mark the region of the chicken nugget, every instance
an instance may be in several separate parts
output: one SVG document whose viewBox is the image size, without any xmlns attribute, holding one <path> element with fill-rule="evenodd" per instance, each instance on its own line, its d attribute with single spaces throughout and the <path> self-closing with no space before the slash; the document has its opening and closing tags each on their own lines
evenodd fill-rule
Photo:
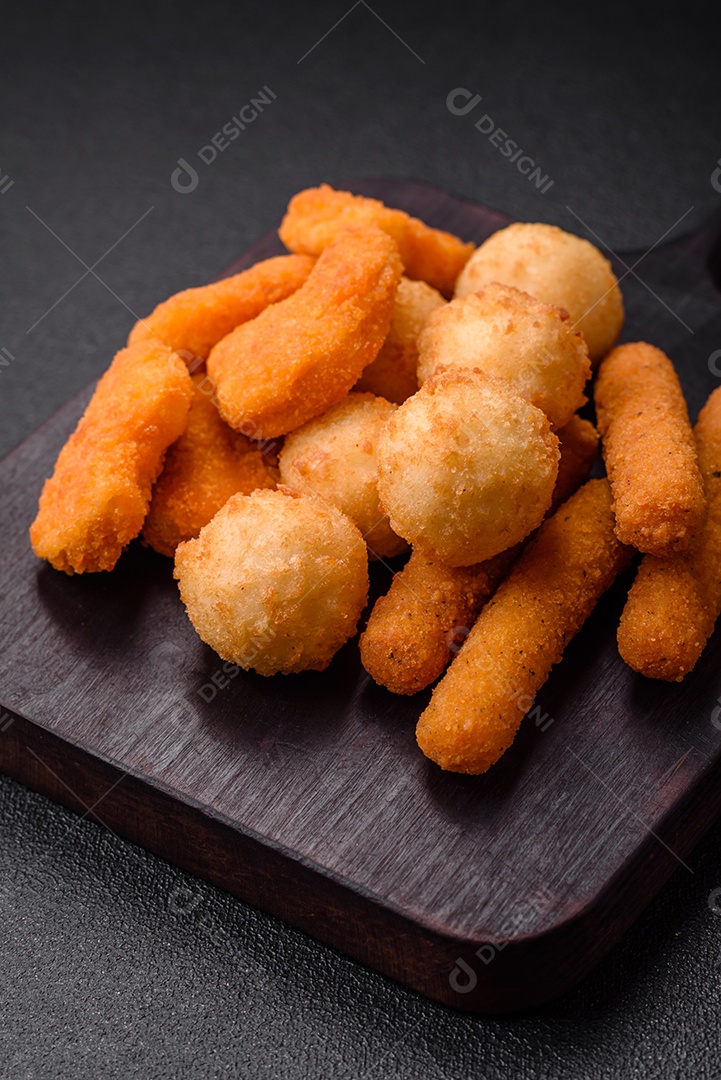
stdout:
<svg viewBox="0 0 721 1080">
<path fill-rule="evenodd" d="M 40 497 L 38 514 L 29 531 L 34 553 L 69 574 L 113 569 L 125 546 L 140 532 L 149 505 L 152 486 L 161 471 L 165 452 L 184 430 L 193 394 L 193 384 L 184 361 L 157 340 L 129 346 L 117 353 L 110 367 L 99 382 L 84 415 L 60 453 L 52 477 L 46 481 Z"/>
<path fill-rule="evenodd" d="M 196 538 L 177 547 L 174 572 L 189 616 L 200 637 L 226 661 L 263 675 L 325 669 L 337 651 L 354 633 L 368 594 L 368 564 L 366 547 L 356 527 L 344 514 L 323 500 L 281 487 L 277 491 L 259 490 L 249 495 L 234 494 Z"/>
<path fill-rule="evenodd" d="M 514 391 L 509 383 L 466 369 L 453 369 L 434 376 L 412 397 L 396 410 L 379 440 L 377 454 L 380 498 L 394 531 L 413 545 L 421 547 L 451 566 L 470 565 L 488 559 L 526 537 L 541 521 L 550 504 L 558 469 L 558 440 L 544 414 Z"/>
<path fill-rule="evenodd" d="M 554 428 L 563 427 L 578 408 L 585 403 L 584 387 L 592 372 L 585 340 L 571 325 L 566 311 L 543 303 L 516 288 L 492 282 L 480 291 L 456 299 L 431 314 L 418 342 L 418 385 L 439 370 L 458 367 L 476 368 L 490 375 L 507 378 L 519 394 L 545 412 Z"/>
<path fill-rule="evenodd" d="M 399 284 L 388 336 L 376 358 L 365 368 L 355 390 L 371 392 L 399 405 L 417 391 L 418 338 L 432 312 L 446 303 L 441 294 L 426 283 L 402 277 Z"/>
<path fill-rule="evenodd" d="M 664 557 L 687 549 L 702 527 L 706 511 L 706 499 L 686 404 L 673 364 L 661 350 L 651 345 L 642 342 L 622 345 L 611 352 L 602 365 L 596 381 L 594 394 L 604 459 L 613 494 L 617 536 L 623 543 L 632 544 L 641 551 Z"/>
<path fill-rule="evenodd" d="M 193 379 L 195 390 L 185 431 L 169 449 L 162 472 L 153 489 L 149 511 L 143 529 L 143 539 L 158 553 L 172 557 L 179 543 L 194 538 L 234 493 L 249 494 L 257 488 L 275 487 L 276 478 L 264 455 L 256 444 L 232 429 L 222 420 L 210 395 L 205 374 L 198 373 Z"/>
<path fill-rule="evenodd" d="M 415 548 L 404 568 L 394 575 L 388 593 L 377 600 L 360 640 L 361 657 L 364 667 L 377 683 L 396 693 L 413 694 L 434 682 L 446 667 L 470 630 L 481 608 L 518 557 L 520 544 L 488 560 L 470 567 L 450 567 Z M 587 477 L 597 453 L 599 437 L 591 423 L 574 416 L 558 434 L 561 454 L 551 511 L 567 499 Z"/>
<path fill-rule="evenodd" d="M 371 394 L 351 393 L 337 405 L 287 436 L 279 458 L 280 476 L 282 483 L 302 493 L 312 493 L 330 502 L 347 515 L 358 528 L 366 541 L 371 557 L 392 557 L 407 549 L 407 544 L 391 530 L 387 516 L 380 510 L 378 497 L 376 453 L 377 440 L 396 408 L 392 403 Z"/>
<path fill-rule="evenodd" d="M 138 320 L 127 339 L 129 345 L 156 338 L 181 354 L 188 364 L 207 358 L 213 346 L 239 325 L 256 317 L 267 307 L 292 295 L 307 279 L 316 261 L 308 256 L 291 255 L 274 257 L 260 262 L 237 274 L 214 283 L 181 291 L 158 305 L 146 318 Z"/>
<path fill-rule="evenodd" d="M 448 297 L 452 295 L 455 281 L 474 249 L 473 244 L 463 242 L 452 234 L 430 227 L 400 210 L 386 207 L 381 201 L 337 190 L 323 183 L 320 187 L 307 189 L 295 195 L 291 200 L 279 231 L 279 237 L 290 251 L 318 256 L 342 228 L 373 225 L 382 229 L 396 241 L 407 277 L 424 281 Z"/>
<path fill-rule="evenodd" d="M 479 775 L 495 763 L 511 744 L 523 718 L 554 665 L 559 662 L 567 644 L 580 629 L 604 591 L 630 562 L 632 551 L 621 544 L 615 534 L 610 487 L 606 480 L 590 480 L 546 521 L 480 615 L 466 641 L 434 691 L 430 703 L 419 719 L 416 735 L 422 752 L 446 770 Z"/>
<path fill-rule="evenodd" d="M 215 384 L 220 413 L 233 428 L 241 429 L 249 423 L 254 425 L 260 439 L 286 434 L 339 402 L 353 386 L 366 366 L 376 357 L 388 333 L 401 266 L 395 242 L 379 228 L 371 227 L 341 232 L 322 253 L 305 284 L 289 298 L 265 310 L 257 318 L 238 327 L 211 350 L 207 372 Z"/>
<path fill-rule="evenodd" d="M 624 320 L 623 302 L 617 279 L 607 258 L 589 241 L 548 224 L 519 222 L 493 233 L 472 255 L 458 279 L 455 292 L 457 297 L 475 292 L 494 281 L 513 286 L 528 293 L 544 303 L 565 309 L 569 313 L 574 329 L 582 332 L 592 361 L 599 361 L 617 340 Z"/>
<path fill-rule="evenodd" d="M 708 502 L 707 517 L 698 539 L 689 552 L 662 559 L 651 555 L 644 556 L 629 594 L 618 629 L 618 643 L 621 656 L 636 671 L 646 676 L 667 681 L 681 681 L 694 667 L 702 653 L 721 611 L 721 387 L 712 393 L 699 415 L 694 431 L 700 467 Z"/>
</svg>

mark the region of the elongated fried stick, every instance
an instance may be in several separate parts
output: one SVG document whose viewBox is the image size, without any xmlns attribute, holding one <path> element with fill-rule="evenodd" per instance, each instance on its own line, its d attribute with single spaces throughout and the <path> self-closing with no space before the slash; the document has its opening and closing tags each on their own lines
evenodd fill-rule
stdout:
<svg viewBox="0 0 721 1080">
<path fill-rule="evenodd" d="M 618 643 L 621 656 L 634 670 L 646 676 L 667 681 L 681 681 L 695 666 L 721 612 L 721 387 L 711 394 L 700 414 L 694 432 L 701 471 L 704 481 L 708 505 L 706 521 L 697 542 L 689 552 L 664 559 L 648 555 L 643 558 L 623 612 L 618 631 Z"/>
<path fill-rule="evenodd" d="M 213 346 L 239 325 L 258 316 L 265 308 L 290 296 L 304 283 L 313 267 L 315 260 L 305 255 L 276 256 L 260 262 L 233 276 L 211 284 L 182 290 L 161 303 L 146 317 L 135 324 L 129 335 L 128 345 L 156 338 L 178 352 L 188 363 L 207 358 Z"/>
<path fill-rule="evenodd" d="M 357 381 L 364 367 L 375 358 L 388 332 L 402 266 L 395 243 L 385 232 L 372 227 L 342 231 L 324 250 L 304 285 L 295 294 L 265 310 L 255 319 L 236 328 L 213 349 L 208 360 L 208 374 L 217 387 L 217 403 L 223 418 L 238 430 L 251 423 L 260 439 L 286 434 L 339 402 Z"/>
<path fill-rule="evenodd" d="M 100 381 L 80 422 L 61 451 L 51 478 L 46 481 L 40 498 L 38 514 L 29 532 L 35 554 L 69 574 L 113 569 L 124 547 L 140 532 L 149 505 L 152 486 L 160 472 L 166 450 L 183 432 L 193 394 L 193 382 L 182 359 L 158 341 L 135 344 L 120 351 Z"/>
<path fill-rule="evenodd" d="M 687 549 L 702 527 L 706 509 L 706 501 L 685 400 L 672 363 L 661 350 L 643 342 L 619 346 L 610 353 L 602 363 L 595 386 L 595 401 L 606 469 L 613 493 L 617 535 L 623 543 L 631 544 L 640 550 L 662 557 Z"/>
<path fill-rule="evenodd" d="M 279 231 L 280 238 L 291 251 L 318 256 L 341 229 L 349 227 L 375 225 L 389 234 L 396 241 L 407 277 L 425 281 L 448 297 L 452 296 L 455 281 L 474 249 L 473 244 L 463 242 L 451 234 L 431 227 L 402 211 L 386 207 L 381 201 L 336 190 L 324 184 L 299 192 L 291 200 Z"/>
<path fill-rule="evenodd" d="M 516 560 L 522 545 L 517 545 L 487 561 L 470 567 L 447 567 L 419 549 L 414 549 L 405 567 L 394 576 L 388 593 L 377 600 L 360 641 L 362 664 L 376 682 L 398 694 L 413 694 L 431 684 L 443 671 L 469 631 L 480 609 Z M 559 433 L 561 457 L 550 513 L 568 498 L 587 477 L 598 449 L 598 434 L 590 422 L 574 416 Z"/>
<path fill-rule="evenodd" d="M 445 770 L 474 774 L 485 772 L 511 744 L 526 711 L 573 636 L 578 632 L 603 592 L 630 561 L 632 552 L 615 537 L 610 488 L 606 480 L 590 480 L 545 522 L 480 615 L 461 650 L 434 691 L 431 702 L 419 719 L 416 735 L 422 751 Z"/>
<path fill-rule="evenodd" d="M 259 448 L 243 435 L 234 431 L 221 418 L 209 392 L 208 380 L 204 373 L 194 376 L 195 391 L 185 431 L 169 449 L 163 470 L 154 487 L 149 511 L 143 529 L 143 539 L 158 552 L 172 557 L 179 543 L 195 538 L 234 493 L 249 494 L 256 489 L 274 487 L 276 480 Z"/>
</svg>

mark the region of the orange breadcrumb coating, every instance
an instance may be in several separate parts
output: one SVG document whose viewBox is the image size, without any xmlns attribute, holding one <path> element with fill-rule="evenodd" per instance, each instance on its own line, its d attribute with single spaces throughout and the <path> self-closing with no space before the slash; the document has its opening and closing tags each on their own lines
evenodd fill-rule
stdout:
<svg viewBox="0 0 721 1080">
<path fill-rule="evenodd" d="M 672 363 L 662 351 L 646 343 L 620 345 L 602 363 L 595 386 L 597 419 L 609 481 L 613 492 L 617 535 L 622 542 L 661 557 L 686 550 L 703 525 L 706 509 L 706 501 L 685 400 Z"/>
<path fill-rule="evenodd" d="M 29 532 L 35 554 L 69 574 L 113 569 L 125 546 L 140 532 L 149 504 L 152 486 L 161 470 L 166 449 L 181 435 L 186 423 L 194 388 L 185 363 L 174 353 L 157 341 L 133 345 L 118 352 L 106 374 L 102 377 L 80 422 L 60 453 L 52 477 L 46 481 L 40 498 L 38 514 Z"/>
<path fill-rule="evenodd" d="M 554 665 L 560 661 L 565 647 L 583 624 L 602 594 L 630 561 L 632 551 L 621 544 L 615 535 L 611 493 L 607 480 L 590 480 L 546 521 L 480 615 L 466 641 L 436 689 L 417 726 L 417 740 L 423 752 L 445 770 L 474 774 L 484 773 L 512 743 L 523 717 Z"/>
<path fill-rule="evenodd" d="M 661 559 L 647 554 L 642 560 L 619 625 L 618 642 L 621 657 L 636 671 L 649 677 L 670 681 L 680 681 L 695 666 L 721 612 L 721 387 L 713 392 L 700 414 L 694 430 L 701 472 L 704 480 L 708 504 L 706 521 L 697 542 L 689 553 Z"/>
<path fill-rule="evenodd" d="M 255 489 L 274 487 L 276 479 L 259 448 L 243 435 L 232 430 L 221 418 L 211 396 L 212 390 L 204 373 L 194 377 L 195 391 L 185 431 L 169 449 L 163 470 L 153 490 L 150 507 L 143 529 L 143 538 L 157 552 L 172 557 L 179 543 L 195 538 L 234 493 L 249 494 Z"/>
<path fill-rule="evenodd" d="M 422 281 L 414 281 L 402 276 L 399 284 L 388 336 L 376 358 L 364 370 L 354 389 L 358 391 L 367 391 L 396 404 L 401 404 L 418 390 L 417 368 L 418 364 L 418 338 L 426 323 L 431 312 L 442 306 L 446 306 L 446 302 L 440 293 Z"/>
<path fill-rule="evenodd" d="M 181 354 L 188 364 L 197 359 L 206 359 L 213 346 L 239 325 L 258 316 L 265 308 L 290 296 L 304 283 L 316 261 L 308 256 L 292 255 L 274 257 L 260 262 L 233 276 L 208 285 L 183 290 L 161 303 L 145 318 L 138 321 L 130 332 L 128 345 L 156 338 Z"/>
<path fill-rule="evenodd" d="M 473 244 L 463 242 L 452 234 L 430 227 L 400 210 L 386 207 L 381 201 L 336 190 L 325 183 L 319 187 L 303 190 L 292 198 L 279 230 L 279 236 L 288 249 L 294 252 L 319 255 L 340 230 L 349 227 L 374 225 L 385 231 L 396 241 L 407 277 L 424 281 L 448 297 L 452 295 L 456 279 L 474 250 Z"/>
<path fill-rule="evenodd" d="M 208 360 L 208 374 L 217 387 L 217 401 L 222 417 L 236 429 L 251 424 L 261 440 L 288 433 L 340 401 L 357 381 L 364 367 L 375 358 L 388 332 L 402 267 L 396 245 L 388 235 L 375 227 L 343 231 L 324 250 L 305 284 L 289 298 L 269 308 L 252 321 L 238 327 L 213 349 Z"/>
<path fill-rule="evenodd" d="M 473 624 L 480 610 L 517 558 L 522 545 L 517 545 L 494 557 L 471 567 L 449 567 L 415 547 L 405 567 L 393 577 L 389 592 L 377 600 L 360 641 L 361 658 L 365 668 L 377 683 L 398 694 L 413 694 L 431 684 L 442 673 Z M 550 513 L 570 496 L 586 478 L 597 453 L 598 434 L 590 422 L 575 416 L 558 434 L 561 455 Z"/>
</svg>

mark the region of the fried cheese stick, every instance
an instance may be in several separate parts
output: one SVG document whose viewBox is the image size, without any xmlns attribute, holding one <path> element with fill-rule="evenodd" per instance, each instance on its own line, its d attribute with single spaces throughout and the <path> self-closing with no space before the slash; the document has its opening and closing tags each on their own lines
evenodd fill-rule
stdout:
<svg viewBox="0 0 721 1080">
<path fill-rule="evenodd" d="M 604 591 L 610 586 L 619 572 L 629 564 L 632 553 L 615 535 L 611 492 L 607 480 L 590 480 L 547 519 L 481 613 L 468 638 L 439 684 L 417 725 L 417 740 L 424 754 L 446 770 L 480 775 L 498 760 L 511 743 L 530 704 L 573 636 L 578 632 Z"/>
<path fill-rule="evenodd" d="M 431 684 L 444 670 L 473 624 L 480 608 L 493 593 L 518 556 L 521 545 L 516 546 L 482 563 L 467 567 L 448 567 L 416 547 L 403 569 L 394 575 L 389 592 L 377 600 L 360 641 L 361 656 L 364 667 L 377 683 L 398 694 L 413 694 Z M 587 477 L 597 453 L 598 434 L 590 422 L 575 416 L 558 433 L 561 457 L 550 513 L 568 498 Z"/>
<path fill-rule="evenodd" d="M 448 297 L 452 296 L 455 281 L 474 250 L 473 244 L 463 242 L 451 234 L 431 227 L 401 210 L 386 207 L 381 201 L 333 189 L 328 184 L 298 192 L 291 200 L 279 231 L 280 238 L 290 251 L 318 256 L 339 231 L 348 227 L 375 225 L 385 231 L 396 241 L 407 277 L 424 281 Z"/>
<path fill-rule="evenodd" d="M 40 498 L 38 514 L 29 531 L 34 553 L 69 574 L 113 569 L 125 546 L 140 532 L 149 505 L 152 486 L 161 470 L 166 449 L 183 433 L 193 395 L 193 384 L 184 361 L 157 340 L 129 346 L 117 353 L 110 367 L 99 382 L 84 415 L 60 453 L 52 477 L 45 482 Z"/>
<path fill-rule="evenodd" d="M 640 342 L 616 347 L 602 363 L 595 386 L 595 401 L 605 463 L 613 494 L 617 536 L 623 543 L 633 545 L 641 551 L 664 557 L 687 549 L 702 527 L 706 510 L 706 500 L 686 404 L 674 367 L 668 357 L 657 347 Z"/>
<path fill-rule="evenodd" d="M 689 553 L 661 559 L 648 554 L 643 558 L 623 612 L 618 631 L 618 643 L 621 656 L 634 670 L 646 676 L 667 681 L 681 681 L 695 666 L 721 612 L 721 388 L 717 388 L 711 395 L 699 415 L 694 431 L 700 466 L 705 485 L 708 507 L 706 520 L 697 542 Z"/>
<path fill-rule="evenodd" d="M 224 419 L 237 430 L 250 423 L 261 440 L 286 434 L 339 402 L 358 380 L 364 367 L 376 358 L 389 329 L 402 266 L 394 240 L 374 226 L 343 231 L 324 250 L 305 283 L 293 295 L 265 310 L 256 318 L 238 327 L 212 349 L 208 362 L 208 374 L 217 387 L 217 404 Z"/>
<path fill-rule="evenodd" d="M 307 279 L 316 260 L 305 255 L 285 255 L 264 260 L 237 274 L 214 283 L 181 291 L 159 304 L 146 318 L 138 320 L 127 339 L 129 345 L 156 338 L 178 352 L 189 363 L 207 358 L 213 346 L 239 325 L 256 317 L 267 307 L 292 295 Z"/>
</svg>

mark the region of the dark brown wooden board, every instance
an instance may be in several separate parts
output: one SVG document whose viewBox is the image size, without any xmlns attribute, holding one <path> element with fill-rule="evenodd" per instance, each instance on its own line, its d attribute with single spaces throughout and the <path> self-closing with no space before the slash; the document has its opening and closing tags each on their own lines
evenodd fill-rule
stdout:
<svg viewBox="0 0 721 1080">
<path fill-rule="evenodd" d="M 429 695 L 400 699 L 373 684 L 362 670 L 355 641 L 342 649 L 326 673 L 265 679 L 250 672 L 229 680 L 218 657 L 198 640 L 181 607 L 168 561 L 134 543 L 112 574 L 69 578 L 36 561 L 26 540 L 39 489 L 89 396 L 86 390 L 0 463 L 0 611 L 2 615 L 0 767 L 9 775 L 440 1002 L 470 1010 L 510 1010 L 541 1002 L 569 987 L 606 953 L 674 870 L 685 873 L 688 852 L 721 811 L 721 634 L 712 640 L 696 670 L 682 685 L 657 684 L 632 674 L 616 655 L 615 630 L 629 574 L 606 595 L 537 699 L 545 722 L 527 719 L 513 747 L 489 774 L 476 778 L 444 774 L 424 759 L 414 743 L 414 724 Z M 629 312 L 625 339 L 648 338 L 668 350 L 678 365 L 693 417 L 721 373 L 721 310 L 712 274 L 718 253 L 715 226 L 682 241 L 653 249 L 631 274 L 617 261 Z M 478 243 L 509 219 L 423 184 L 402 180 L 367 180 L 352 185 Z M 229 273 L 281 249 L 272 233 L 228 269 Z M 386 590 L 390 572 L 374 567 L 374 589 Z"/>
</svg>

